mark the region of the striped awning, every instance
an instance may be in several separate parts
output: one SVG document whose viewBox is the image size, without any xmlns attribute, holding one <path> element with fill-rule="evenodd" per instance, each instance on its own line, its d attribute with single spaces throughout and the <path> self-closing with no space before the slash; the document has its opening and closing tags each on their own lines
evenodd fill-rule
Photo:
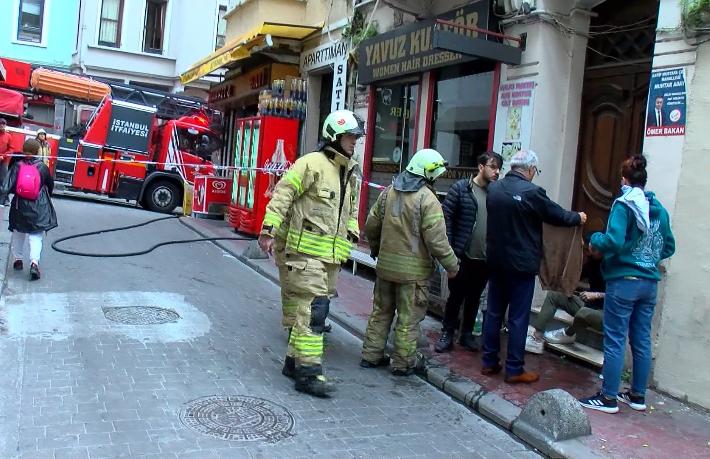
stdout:
<svg viewBox="0 0 710 459">
<path fill-rule="evenodd" d="M 263 22 L 253 29 L 241 36 L 231 40 L 222 47 L 196 63 L 188 70 L 180 75 L 182 84 L 187 84 L 200 78 L 230 63 L 247 58 L 251 55 L 252 49 L 267 42 L 267 37 L 302 40 L 321 29 L 323 25 L 311 26 Z"/>
</svg>

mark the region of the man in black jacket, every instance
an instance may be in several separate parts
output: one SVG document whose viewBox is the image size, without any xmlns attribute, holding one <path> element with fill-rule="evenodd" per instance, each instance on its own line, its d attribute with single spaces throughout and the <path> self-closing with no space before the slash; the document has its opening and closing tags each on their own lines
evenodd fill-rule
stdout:
<svg viewBox="0 0 710 459">
<path fill-rule="evenodd" d="M 435 352 L 446 352 L 452 350 L 455 331 L 457 327 L 462 301 L 464 305 L 459 343 L 464 348 L 473 351 L 478 351 L 480 347 L 478 340 L 472 333 L 480 302 L 480 298 L 488 279 L 488 272 L 486 264 L 486 238 L 487 224 L 486 197 L 488 184 L 498 179 L 503 160 L 499 154 L 492 152 L 485 152 L 477 158 L 478 172 L 476 176 L 456 182 L 450 189 L 442 205 L 446 224 L 448 240 L 461 263 L 458 275 L 448 281 L 449 297 L 446 304 L 441 337 L 435 345 Z"/>
<path fill-rule="evenodd" d="M 500 341 L 500 332 L 507 309 L 509 331 L 505 381 L 509 383 L 531 383 L 540 379 L 536 373 L 524 371 L 524 351 L 531 306 L 535 287 L 535 277 L 538 273 L 542 254 L 542 223 L 570 227 L 585 224 L 587 214 L 566 211 L 547 197 L 545 190 L 531 183 L 534 177 L 539 174 L 537 155 L 532 151 L 520 151 L 510 160 L 511 171 L 502 179 L 490 185 L 487 200 L 488 217 L 487 238 L 487 261 L 490 271 L 487 309 L 483 327 L 483 361 L 482 374 L 493 375 L 502 371 L 499 359 Z"/>
</svg>

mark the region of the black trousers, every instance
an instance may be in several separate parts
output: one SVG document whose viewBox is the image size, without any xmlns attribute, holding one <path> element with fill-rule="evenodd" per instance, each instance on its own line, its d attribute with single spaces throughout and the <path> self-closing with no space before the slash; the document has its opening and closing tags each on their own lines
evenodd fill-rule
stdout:
<svg viewBox="0 0 710 459">
<path fill-rule="evenodd" d="M 471 260 L 464 256 L 462 260 L 457 276 L 449 281 L 449 296 L 445 308 L 443 324 L 443 329 L 452 332 L 458 328 L 459 316 L 461 305 L 464 305 L 461 327 L 461 335 L 470 334 L 473 330 L 476 316 L 478 312 L 482 293 L 485 288 L 489 276 L 487 264 L 484 260 Z"/>
<path fill-rule="evenodd" d="M 8 165 L 4 160 L 0 160 L 0 186 L 3 182 L 4 184 L 5 179 L 8 174 L 9 170 Z M 4 199 L 4 202 L 0 202 L 0 205 L 6 205 L 9 201 L 9 192 Z"/>
</svg>

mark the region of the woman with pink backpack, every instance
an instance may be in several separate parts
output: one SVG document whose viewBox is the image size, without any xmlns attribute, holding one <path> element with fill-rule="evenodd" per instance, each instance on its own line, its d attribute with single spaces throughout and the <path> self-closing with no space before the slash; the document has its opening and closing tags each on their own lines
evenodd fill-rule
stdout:
<svg viewBox="0 0 710 459">
<path fill-rule="evenodd" d="M 23 269 L 23 255 L 25 244 L 29 239 L 30 255 L 30 280 L 38 280 L 40 276 L 39 264 L 45 232 L 57 227 L 57 217 L 50 198 L 54 185 L 54 181 L 47 166 L 38 155 L 41 146 L 36 139 L 27 139 L 23 146 L 24 157 L 16 158 L 0 188 L 0 200 L 11 193 L 15 194 L 10 205 L 9 224 L 9 229 L 12 233 L 11 250 L 14 259 L 13 268 L 19 271 Z"/>
</svg>

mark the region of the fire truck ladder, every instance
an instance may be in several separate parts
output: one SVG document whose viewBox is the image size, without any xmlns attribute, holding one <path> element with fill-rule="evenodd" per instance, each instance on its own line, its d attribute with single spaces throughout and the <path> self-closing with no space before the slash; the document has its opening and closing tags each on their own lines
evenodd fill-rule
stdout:
<svg viewBox="0 0 710 459">
<path fill-rule="evenodd" d="M 198 98 L 173 94 L 154 89 L 131 85 L 124 85 L 117 83 L 111 83 L 112 93 L 112 99 L 117 100 L 155 107 L 157 109 L 156 116 L 165 119 L 176 119 L 196 113 L 207 108 L 206 103 L 202 100 Z M 219 125 L 221 121 L 220 116 L 212 110 L 205 110 L 213 116 L 211 122 Z"/>
</svg>

